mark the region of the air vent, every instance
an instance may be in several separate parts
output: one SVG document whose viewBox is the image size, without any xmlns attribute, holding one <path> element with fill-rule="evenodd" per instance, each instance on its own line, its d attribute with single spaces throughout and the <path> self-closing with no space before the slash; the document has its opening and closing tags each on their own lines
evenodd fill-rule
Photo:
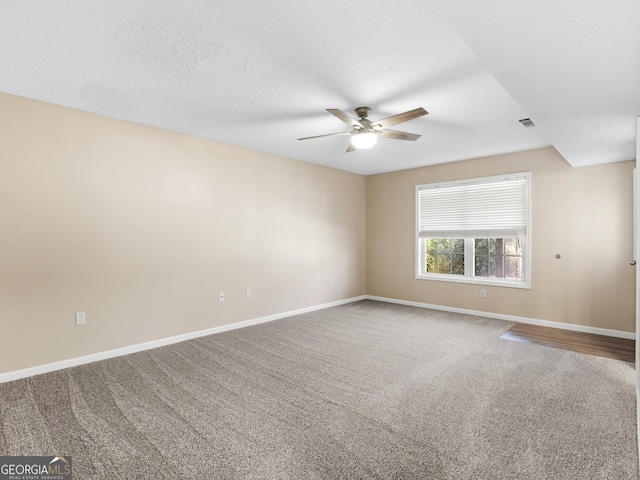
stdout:
<svg viewBox="0 0 640 480">
<path fill-rule="evenodd" d="M 528 127 L 534 127 L 535 125 L 533 121 L 529 118 L 522 118 L 524 119 L 520 119 L 519 121 L 523 126 Z"/>
</svg>

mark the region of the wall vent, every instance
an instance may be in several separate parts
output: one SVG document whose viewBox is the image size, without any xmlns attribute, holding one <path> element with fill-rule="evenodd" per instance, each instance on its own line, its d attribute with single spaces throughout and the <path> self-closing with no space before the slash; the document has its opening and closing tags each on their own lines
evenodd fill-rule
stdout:
<svg viewBox="0 0 640 480">
<path fill-rule="evenodd" d="M 528 127 L 534 127 L 535 125 L 533 121 L 529 118 L 522 118 L 524 119 L 520 119 L 519 121 L 523 126 Z"/>
</svg>

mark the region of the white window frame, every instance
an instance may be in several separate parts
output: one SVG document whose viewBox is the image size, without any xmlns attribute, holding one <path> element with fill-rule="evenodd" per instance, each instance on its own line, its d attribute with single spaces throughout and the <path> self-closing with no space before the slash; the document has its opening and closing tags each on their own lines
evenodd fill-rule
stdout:
<svg viewBox="0 0 640 480">
<path fill-rule="evenodd" d="M 415 278 L 419 280 L 427 280 L 495 286 L 530 289 L 531 285 L 531 202 L 531 172 L 521 172 L 517 173 L 444 182 L 416 185 L 415 190 L 415 227 L 416 231 L 415 238 Z M 465 275 L 458 275 L 426 272 L 425 259 L 426 255 L 424 249 L 425 239 L 420 237 L 420 209 L 419 192 L 425 188 L 435 188 L 447 186 L 461 186 L 509 180 L 516 178 L 526 178 L 526 219 L 525 234 L 523 238 L 523 250 L 522 263 L 523 275 L 521 280 L 481 277 L 473 277 L 474 253 L 474 238 L 465 238 Z M 453 234 L 450 238 L 462 238 Z M 480 234 L 477 238 L 486 238 Z"/>
</svg>

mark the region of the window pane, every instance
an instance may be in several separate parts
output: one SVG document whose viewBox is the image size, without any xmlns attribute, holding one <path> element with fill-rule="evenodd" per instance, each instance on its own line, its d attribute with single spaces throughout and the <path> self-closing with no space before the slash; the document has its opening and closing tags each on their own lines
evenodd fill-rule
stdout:
<svg viewBox="0 0 640 480">
<path fill-rule="evenodd" d="M 512 279 L 521 279 L 521 257 L 511 256 L 513 257 L 505 257 L 505 278 Z"/>
<path fill-rule="evenodd" d="M 476 256 L 475 259 L 475 273 L 474 271 L 475 276 L 488 277 L 488 256 L 483 255 L 481 256 Z"/>
<path fill-rule="evenodd" d="M 424 240 L 424 246 L 426 250 L 424 253 L 425 267 L 425 273 L 451 274 L 460 275 L 464 275 L 465 271 L 464 263 L 465 261 L 464 246 L 465 244 L 464 239 L 446 238 L 428 238 Z"/>
<path fill-rule="evenodd" d="M 435 273 L 437 272 L 437 268 L 436 255 L 431 253 L 430 253 L 426 255 L 426 271 L 429 272 Z"/>
<path fill-rule="evenodd" d="M 510 237 L 508 238 L 474 239 L 474 276 L 480 277 L 503 278 L 513 280 L 522 280 L 522 239 L 518 237 Z"/>
<path fill-rule="evenodd" d="M 504 254 L 504 239 L 502 238 L 491 238 L 493 239 L 489 239 L 489 253 L 492 254 L 500 255 Z"/>
<path fill-rule="evenodd" d="M 447 254 L 440 254 L 437 256 L 438 268 L 438 273 L 450 273 L 451 269 L 450 266 L 450 262 L 449 255 Z"/>
<path fill-rule="evenodd" d="M 451 273 L 458 275 L 464 275 L 464 254 L 453 254 L 452 257 L 452 271 Z"/>
<path fill-rule="evenodd" d="M 475 239 L 475 251 L 476 255 L 487 255 L 488 253 L 488 239 Z"/>
<path fill-rule="evenodd" d="M 504 255 L 489 255 L 489 277 L 504 278 Z"/>
<path fill-rule="evenodd" d="M 437 239 L 437 248 L 438 252 L 449 252 L 450 250 L 450 239 L 446 238 L 441 238 Z"/>
</svg>

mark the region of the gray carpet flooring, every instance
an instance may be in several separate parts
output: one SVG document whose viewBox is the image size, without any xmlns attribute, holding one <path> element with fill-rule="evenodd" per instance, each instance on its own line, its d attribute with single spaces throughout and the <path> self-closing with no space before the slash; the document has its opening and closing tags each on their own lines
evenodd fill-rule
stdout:
<svg viewBox="0 0 640 480">
<path fill-rule="evenodd" d="M 634 373 L 633 366 L 624 362 L 497 338 L 513 324 L 503 321 L 369 301 L 363 301 L 0 385 L 0 455 L 71 455 L 76 479 L 577 479 L 638 479 Z"/>
</svg>

